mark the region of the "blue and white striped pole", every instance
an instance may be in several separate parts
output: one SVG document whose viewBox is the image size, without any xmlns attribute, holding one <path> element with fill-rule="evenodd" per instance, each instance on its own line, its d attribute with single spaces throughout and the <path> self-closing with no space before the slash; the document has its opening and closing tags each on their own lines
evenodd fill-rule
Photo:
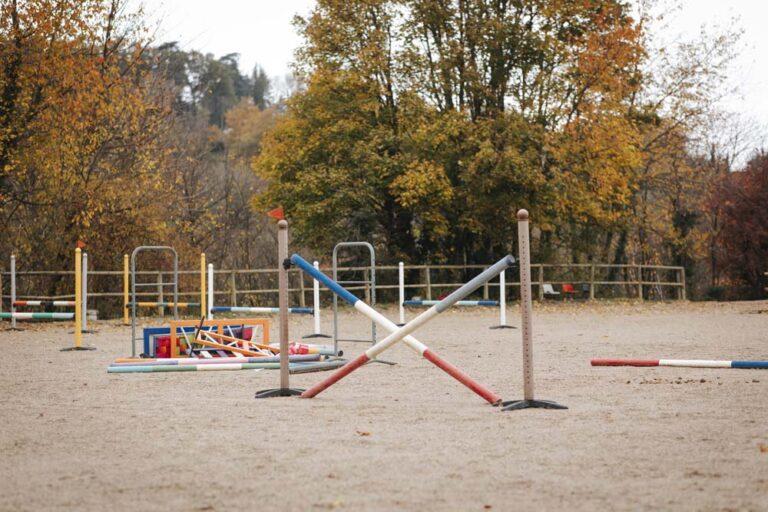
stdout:
<svg viewBox="0 0 768 512">
<path fill-rule="evenodd" d="M 278 307 L 239 307 L 219 306 L 210 308 L 213 313 L 221 312 L 242 313 L 271 314 L 279 314 L 280 311 Z M 313 308 L 303 307 L 288 307 L 288 313 L 295 314 L 313 314 Z"/>
<path fill-rule="evenodd" d="M 485 306 L 492 307 L 499 306 L 499 302 L 492 300 L 460 300 L 453 305 L 458 306 L 465 306 L 469 307 L 476 306 Z M 433 306 L 438 304 L 442 301 L 436 300 L 407 300 L 402 302 L 406 306 L 418 307 L 419 306 Z"/>
<path fill-rule="evenodd" d="M 313 397 L 367 362 L 374 359 L 381 353 L 402 340 L 412 349 L 474 391 L 492 404 L 499 404 L 500 397 L 475 381 L 455 367 L 435 354 L 425 345 L 409 335 L 432 318 L 471 293 L 515 262 L 513 256 L 507 256 L 467 283 L 438 303 L 422 313 L 401 328 L 324 274 L 318 271 L 298 254 L 291 256 L 291 262 L 321 282 L 340 297 L 366 316 L 392 333 L 326 379 L 304 392 L 301 396 L 305 398 Z"/>
</svg>

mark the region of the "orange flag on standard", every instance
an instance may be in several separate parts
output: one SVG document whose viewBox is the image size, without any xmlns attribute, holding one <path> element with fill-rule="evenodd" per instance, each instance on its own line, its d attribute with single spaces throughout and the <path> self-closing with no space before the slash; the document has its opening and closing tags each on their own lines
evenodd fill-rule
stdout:
<svg viewBox="0 0 768 512">
<path fill-rule="evenodd" d="M 268 212 L 267 213 L 268 216 L 277 220 L 285 220 L 285 216 L 284 211 L 282 207 L 278 207 Z"/>
</svg>

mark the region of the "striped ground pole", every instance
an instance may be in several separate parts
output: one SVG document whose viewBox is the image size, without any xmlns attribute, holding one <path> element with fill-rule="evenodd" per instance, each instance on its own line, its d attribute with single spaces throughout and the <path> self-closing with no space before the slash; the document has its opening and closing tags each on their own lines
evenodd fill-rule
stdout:
<svg viewBox="0 0 768 512">
<path fill-rule="evenodd" d="M 498 307 L 500 302 L 492 300 L 462 300 L 456 302 L 453 306 L 476 307 Z M 403 306 L 418 307 L 433 306 L 437 305 L 442 301 L 434 300 L 407 300 L 403 302 Z"/>
<path fill-rule="evenodd" d="M 162 302 L 147 301 L 143 302 L 137 302 L 136 305 L 138 307 L 156 307 L 169 308 L 174 307 L 174 303 L 170 302 Z M 179 308 L 191 308 L 200 307 L 200 303 L 186 302 L 180 302 L 175 305 Z M 129 308 L 133 306 L 133 302 L 127 302 L 125 305 L 126 308 Z"/>
<path fill-rule="evenodd" d="M 333 346 L 303 344 L 292 342 L 289 345 L 289 354 L 316 354 L 328 356 L 342 355 L 343 351 L 337 354 Z M 279 344 L 269 343 L 271 348 L 279 350 Z"/>
<path fill-rule="evenodd" d="M 326 379 L 304 392 L 301 396 L 305 398 L 312 398 L 367 362 L 373 360 L 381 353 L 402 339 L 409 347 L 456 379 L 490 403 L 495 405 L 501 402 L 501 397 L 475 381 L 456 367 L 441 358 L 410 334 L 429 320 L 466 296 L 507 267 L 514 264 L 514 258 L 510 256 L 504 258 L 451 294 L 444 300 L 422 313 L 402 327 L 398 327 L 395 323 L 379 313 L 326 275 L 316 269 L 298 254 L 291 256 L 291 262 L 316 279 L 363 314 L 390 332 L 391 334 L 370 348 Z"/>
<path fill-rule="evenodd" d="M 75 307 L 75 301 L 41 300 L 18 300 L 13 302 L 14 307 L 32 306 L 45 307 Z"/>
<path fill-rule="evenodd" d="M 750 369 L 768 369 L 768 361 L 748 361 L 724 360 L 657 359 L 645 360 L 639 359 L 591 359 L 591 366 L 621 366 L 644 367 L 678 367 L 701 368 L 727 368 Z"/>
<path fill-rule="evenodd" d="M 109 365 L 111 366 L 147 366 L 170 365 L 182 366 L 185 365 L 220 364 L 255 363 L 279 362 L 279 356 L 249 357 L 231 357 L 225 357 L 208 359 L 196 358 L 162 358 L 148 359 L 132 358 L 129 360 L 123 359 L 117 360 Z M 289 362 L 314 362 L 320 360 L 320 354 L 307 354 L 305 355 L 293 355 L 289 356 Z"/>
<path fill-rule="evenodd" d="M 279 307 L 237 307 L 217 306 L 210 309 L 212 313 L 226 312 L 237 313 L 278 314 L 279 314 Z M 293 307 L 288 308 L 288 312 L 294 314 L 313 314 L 314 312 L 313 308 L 305 307 Z"/>
<path fill-rule="evenodd" d="M 73 320 L 75 313 L 72 312 L 68 313 L 64 312 L 60 313 L 52 312 L 2 312 L 0 315 L 0 319 L 32 320 Z"/>
<path fill-rule="evenodd" d="M 265 369 L 280 369 L 280 363 L 279 362 L 239 363 L 229 363 L 186 365 L 156 365 L 142 366 L 138 365 L 118 366 L 109 366 L 106 373 L 158 373 L 181 372 L 210 371 L 231 371 Z M 342 366 L 347 362 L 344 360 L 329 360 L 331 361 L 301 362 L 290 362 L 288 369 L 290 373 L 307 373 L 335 369 Z"/>
</svg>

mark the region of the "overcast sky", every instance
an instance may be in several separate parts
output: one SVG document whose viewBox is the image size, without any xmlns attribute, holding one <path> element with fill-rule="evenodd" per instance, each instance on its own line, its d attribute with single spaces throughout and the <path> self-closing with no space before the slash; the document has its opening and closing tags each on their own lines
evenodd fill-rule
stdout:
<svg viewBox="0 0 768 512">
<path fill-rule="evenodd" d="M 249 71 L 258 62 L 272 76 L 288 73 L 293 54 L 300 41 L 291 23 L 294 14 L 306 15 L 314 4 L 314 0 L 217 0 L 142 0 L 148 15 L 160 22 L 159 41 L 178 40 L 184 49 L 194 49 L 219 55 L 236 52 L 241 54 L 241 69 Z M 734 17 L 744 32 L 741 55 L 732 69 L 731 80 L 740 92 L 729 97 L 726 103 L 727 108 L 743 114 L 768 127 L 768 30 L 765 25 L 768 15 L 768 0 L 683 0 L 681 9 L 669 21 L 665 36 L 672 40 L 678 37 L 695 37 L 703 25 L 728 27 Z"/>
</svg>

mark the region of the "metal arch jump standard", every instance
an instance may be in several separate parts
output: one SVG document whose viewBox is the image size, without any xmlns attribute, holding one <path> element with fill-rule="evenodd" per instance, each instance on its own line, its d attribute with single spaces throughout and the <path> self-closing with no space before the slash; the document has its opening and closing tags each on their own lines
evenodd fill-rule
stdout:
<svg viewBox="0 0 768 512">
<path fill-rule="evenodd" d="M 136 341 L 144 339 L 136 337 L 137 308 L 138 304 L 136 289 L 137 286 L 161 286 L 173 285 L 173 318 L 178 319 L 178 256 L 176 251 L 173 247 L 167 246 L 140 246 L 134 249 L 130 257 L 130 274 L 131 296 L 130 308 L 131 314 L 131 341 L 132 357 L 136 357 Z M 170 283 L 136 283 L 136 259 L 139 253 L 147 251 L 171 252 L 173 256 L 173 281 Z"/>
<path fill-rule="evenodd" d="M 329 377 L 301 394 L 302 398 L 312 398 L 367 362 L 374 360 L 381 353 L 401 340 L 412 349 L 472 390 L 493 405 L 500 403 L 500 397 L 472 379 L 457 368 L 441 358 L 426 346 L 409 334 L 435 316 L 468 295 L 503 270 L 516 262 L 511 255 L 504 258 L 480 274 L 444 299 L 438 304 L 428 309 L 400 328 L 394 323 L 362 301 L 324 274 L 318 271 L 298 254 L 291 256 L 291 262 L 320 281 L 356 309 L 389 331 L 391 334 L 348 363 Z"/>
</svg>

